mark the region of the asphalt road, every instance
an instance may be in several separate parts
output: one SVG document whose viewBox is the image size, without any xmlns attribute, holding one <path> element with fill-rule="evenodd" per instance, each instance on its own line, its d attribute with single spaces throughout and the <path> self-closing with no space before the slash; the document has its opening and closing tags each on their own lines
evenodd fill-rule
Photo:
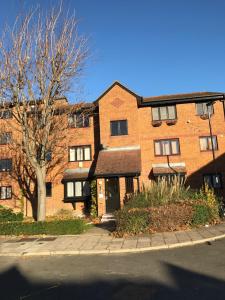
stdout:
<svg viewBox="0 0 225 300">
<path fill-rule="evenodd" d="M 39 299 L 43 300 L 62 299 L 90 300 L 100 299 L 127 299 L 132 300 L 141 299 L 186 299 L 190 300 L 201 299 L 218 299 L 225 300 L 225 239 L 208 244 L 169 250 L 154 251 L 146 253 L 119 255 L 72 256 L 20 258 L 12 258 L 0 257 L 0 300 L 22 299 L 27 300 Z"/>
</svg>

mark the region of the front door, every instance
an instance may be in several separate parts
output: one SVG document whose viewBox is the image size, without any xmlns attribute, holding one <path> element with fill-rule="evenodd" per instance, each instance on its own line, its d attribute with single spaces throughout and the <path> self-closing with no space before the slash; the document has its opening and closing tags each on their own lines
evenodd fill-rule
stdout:
<svg viewBox="0 0 225 300">
<path fill-rule="evenodd" d="M 117 178 L 109 178 L 105 180 L 105 188 L 106 206 L 106 213 L 110 213 L 120 208 L 120 202 L 119 183 L 119 179 Z"/>
</svg>

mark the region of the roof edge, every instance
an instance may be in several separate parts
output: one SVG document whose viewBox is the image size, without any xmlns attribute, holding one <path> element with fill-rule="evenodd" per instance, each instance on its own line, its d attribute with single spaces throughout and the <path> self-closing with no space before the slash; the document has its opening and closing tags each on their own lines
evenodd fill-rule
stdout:
<svg viewBox="0 0 225 300">
<path fill-rule="evenodd" d="M 143 102 L 143 96 L 142 98 L 140 104 L 139 102 L 139 107 L 153 106 L 158 105 L 171 104 L 175 104 L 188 103 L 208 101 L 219 100 L 225 99 L 225 94 L 221 93 L 220 93 L 213 95 L 192 97 L 182 98 L 167 99 L 150 101 L 148 102 Z"/>
<path fill-rule="evenodd" d="M 106 89 L 93 103 L 95 104 L 99 104 L 98 103 L 102 97 L 104 97 L 113 87 L 117 85 L 121 87 L 123 89 L 137 98 L 137 100 L 141 100 L 142 97 L 138 95 L 132 91 L 124 85 L 119 82 L 120 81 L 116 81 Z"/>
</svg>

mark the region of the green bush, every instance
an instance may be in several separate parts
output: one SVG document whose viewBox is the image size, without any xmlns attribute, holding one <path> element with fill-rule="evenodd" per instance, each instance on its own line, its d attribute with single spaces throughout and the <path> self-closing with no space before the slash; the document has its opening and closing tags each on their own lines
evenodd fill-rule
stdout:
<svg viewBox="0 0 225 300">
<path fill-rule="evenodd" d="M 91 183 L 91 201 L 90 214 L 92 218 L 97 218 L 98 214 L 97 209 L 97 184 L 96 180 L 93 180 Z"/>
<path fill-rule="evenodd" d="M 149 212 L 145 210 L 135 210 L 123 209 L 121 210 L 116 212 L 115 215 L 117 227 L 117 235 L 122 235 L 127 233 L 130 234 L 137 234 L 146 232 L 148 230 L 150 222 Z"/>
<path fill-rule="evenodd" d="M 210 208 L 206 205 L 202 204 L 203 205 L 199 204 L 194 206 L 194 212 L 192 220 L 192 224 L 195 225 L 202 225 L 207 223 L 210 222 L 211 216 L 210 212 Z"/>
<path fill-rule="evenodd" d="M 8 208 L 0 207 L 0 222 L 18 221 L 22 221 L 23 219 L 23 213 L 19 212 L 20 213 L 14 213 L 12 209 Z"/>
<path fill-rule="evenodd" d="M 203 224 L 216 222 L 219 220 L 220 216 L 220 204 L 212 188 L 211 190 L 207 185 L 205 188 L 200 190 L 196 195 L 197 203 L 194 207 L 194 214 L 193 218 L 192 223 L 197 225 L 199 224 Z"/>
<path fill-rule="evenodd" d="M 42 234 L 55 235 L 78 234 L 79 234 L 83 232 L 87 229 L 89 225 L 88 225 L 81 219 L 74 219 L 68 220 L 64 219 L 66 220 L 51 221 L 47 222 L 35 222 L 29 223 L 21 222 L 1 223 L 0 226 L 0 234 L 3 235 L 37 235 Z"/>
<path fill-rule="evenodd" d="M 141 192 L 133 194 L 130 199 L 126 204 L 128 208 L 145 208 L 154 207 L 170 203 L 174 203 L 179 201 L 184 200 L 192 199 L 193 193 L 189 188 L 184 186 L 178 179 L 174 179 L 172 182 L 168 183 L 166 180 L 162 179 L 162 180 L 158 182 L 153 182 L 147 189 L 144 185 Z"/>
</svg>

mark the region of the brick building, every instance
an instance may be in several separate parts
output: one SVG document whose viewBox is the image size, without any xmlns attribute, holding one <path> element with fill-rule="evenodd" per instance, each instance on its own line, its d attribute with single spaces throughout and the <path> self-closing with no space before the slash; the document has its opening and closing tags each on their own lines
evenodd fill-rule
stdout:
<svg viewBox="0 0 225 300">
<path fill-rule="evenodd" d="M 222 195 L 224 194 L 225 172 L 224 164 L 225 160 L 225 95 L 221 93 L 206 92 L 152 97 L 146 98 L 137 95 L 116 81 L 94 102 L 90 105 L 92 113 L 88 115 L 68 115 L 69 127 L 67 133 L 69 140 L 63 164 L 62 171 L 55 176 L 48 175 L 46 214 L 51 215 L 62 209 L 71 209 L 79 213 L 87 208 L 90 200 L 90 181 L 96 181 L 97 191 L 98 214 L 102 215 L 106 212 L 111 212 L 121 207 L 129 194 L 141 189 L 143 185 L 147 186 L 153 180 L 159 180 L 163 177 L 169 180 L 175 176 L 181 180 L 185 178 L 187 184 L 194 188 L 199 188 L 206 182 Z M 0 204 L 16 208 L 22 203 L 26 215 L 32 215 L 32 206 L 28 200 L 21 195 L 21 190 L 17 180 L 13 176 L 15 161 L 15 157 L 10 157 L 10 153 L 7 149 L 10 138 L 9 133 L 5 133 L 0 140 Z M 5 112 L 1 116 L 0 124 L 4 122 L 11 122 L 10 113 Z M 62 100 L 64 105 L 69 103 Z"/>
</svg>

